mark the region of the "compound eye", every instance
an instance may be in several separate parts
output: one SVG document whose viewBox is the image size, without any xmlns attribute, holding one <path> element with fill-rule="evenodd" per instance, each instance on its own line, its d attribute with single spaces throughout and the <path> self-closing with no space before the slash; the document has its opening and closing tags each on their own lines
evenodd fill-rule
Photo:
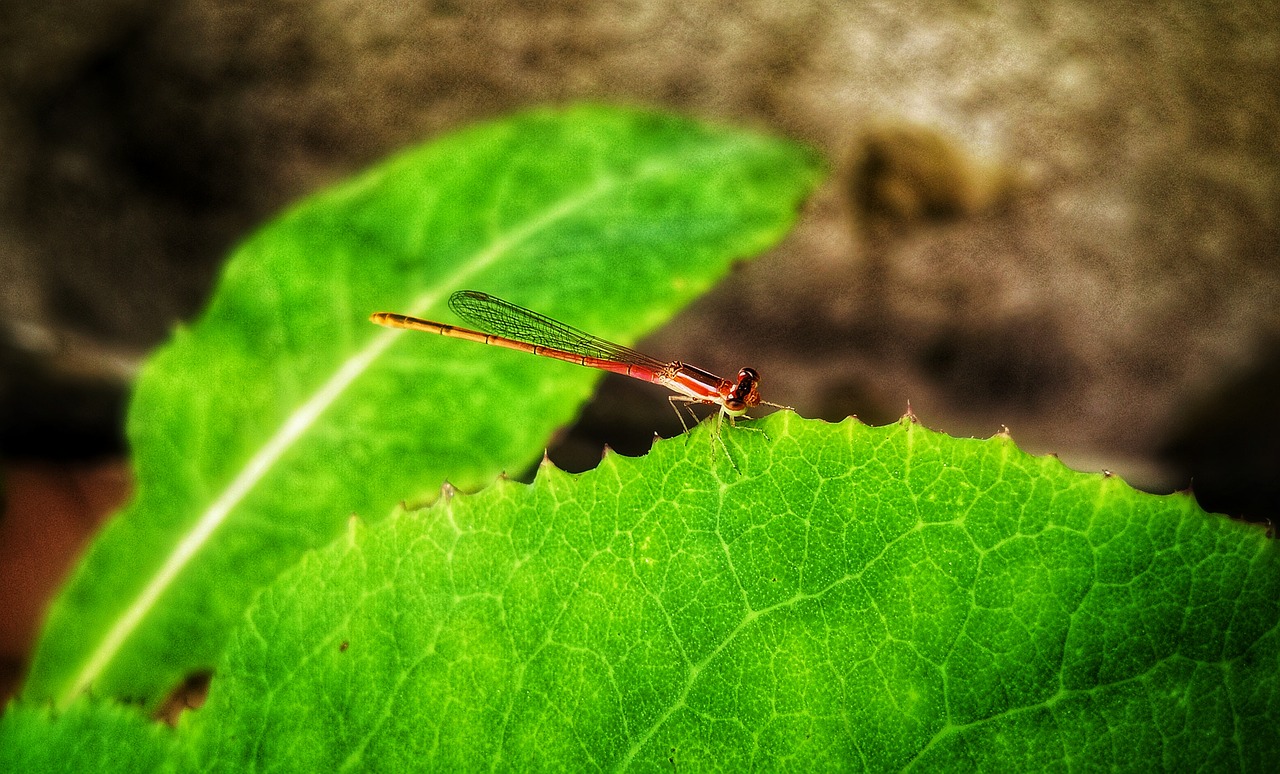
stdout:
<svg viewBox="0 0 1280 774">
<path fill-rule="evenodd" d="M 758 380 L 759 376 L 755 369 L 748 367 L 746 367 L 741 369 L 738 375 L 739 380 L 748 379 L 752 381 Z"/>
</svg>

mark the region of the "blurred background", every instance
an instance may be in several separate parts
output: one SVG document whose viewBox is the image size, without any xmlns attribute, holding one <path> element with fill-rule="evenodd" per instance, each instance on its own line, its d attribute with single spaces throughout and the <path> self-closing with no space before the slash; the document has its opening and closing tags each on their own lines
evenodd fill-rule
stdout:
<svg viewBox="0 0 1280 774">
<path fill-rule="evenodd" d="M 130 491 L 122 424 L 130 382 L 142 357 L 178 323 L 198 315 L 228 251 L 282 207 L 403 147 L 463 125 L 534 105 L 592 99 L 647 105 L 793 137 L 823 151 L 832 173 L 784 245 L 741 269 L 641 348 L 725 374 L 750 364 L 764 375 L 764 396 L 810 417 L 892 422 L 910 406 L 924 425 L 959 436 L 991 436 L 1005 426 L 1028 452 L 1055 453 L 1077 470 L 1110 470 L 1139 488 L 1162 493 L 1191 486 L 1205 508 L 1262 522 L 1280 515 L 1280 26 L 1280 5 L 1237 2 L 1102 3 L 1085 0 L 956 0 L 918 4 L 677 0 L 398 2 L 374 0 L 99 0 L 95 3 L 5 0 L 0 11 L 0 444 L 5 504 L 0 539 L 0 689 L 11 692 L 48 598 L 95 527 Z M 660 389 L 611 377 L 580 421 L 557 440 L 552 459 L 575 471 L 594 465 L 603 442 L 632 455 L 680 429 Z"/>
</svg>

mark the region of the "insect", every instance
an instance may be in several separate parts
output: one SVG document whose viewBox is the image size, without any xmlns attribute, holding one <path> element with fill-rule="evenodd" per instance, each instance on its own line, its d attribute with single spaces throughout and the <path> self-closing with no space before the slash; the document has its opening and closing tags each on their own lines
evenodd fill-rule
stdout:
<svg viewBox="0 0 1280 774">
<path fill-rule="evenodd" d="M 677 404 L 682 404 L 692 412 L 691 406 L 698 404 L 719 406 L 715 436 L 737 469 L 719 432 L 721 417 L 728 416 L 731 422 L 755 406 L 764 405 L 786 409 L 791 407 L 765 401 L 759 395 L 760 374 L 746 366 L 738 372 L 736 381 L 723 378 L 702 369 L 677 361 L 665 362 L 590 334 L 546 316 L 485 293 L 463 289 L 451 295 L 448 305 L 455 314 L 481 330 L 473 330 L 392 312 L 375 312 L 370 321 L 386 327 L 423 331 L 517 350 L 623 375 L 665 387 L 673 392 L 669 399 L 686 432 L 688 428 Z"/>
</svg>

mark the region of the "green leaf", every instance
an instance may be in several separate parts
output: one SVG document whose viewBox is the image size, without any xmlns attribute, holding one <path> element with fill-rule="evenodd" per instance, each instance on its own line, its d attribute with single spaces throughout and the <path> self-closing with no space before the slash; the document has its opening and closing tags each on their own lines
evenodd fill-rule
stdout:
<svg viewBox="0 0 1280 774">
<path fill-rule="evenodd" d="M 98 539 L 49 613 L 24 696 L 65 704 L 85 691 L 155 704 L 188 673 L 211 667 L 252 595 L 307 549 L 329 543 L 350 513 L 382 514 L 400 500 L 434 492 L 445 477 L 466 488 L 530 463 L 556 427 L 568 423 L 599 377 L 587 369 L 425 334 L 406 335 L 369 324 L 369 313 L 384 309 L 451 321 L 444 301 L 461 286 L 486 290 L 627 344 L 655 328 L 725 273 L 734 259 L 766 249 L 783 235 L 819 174 L 814 157 L 794 144 L 648 112 L 588 106 L 532 112 L 439 139 L 308 200 L 265 228 L 234 253 L 206 313 L 190 330 L 182 330 L 144 366 L 130 411 L 129 430 L 138 480 L 137 497 Z"/>
<path fill-rule="evenodd" d="M 1280 756 L 1280 552 L 1259 528 L 1203 513 L 1190 497 L 1139 494 L 1118 479 L 1069 471 L 1054 458 L 1031 458 L 1003 436 L 984 441 L 951 439 L 905 420 L 893 426 L 830 425 L 781 413 L 746 428 L 724 428 L 737 473 L 702 426 L 689 437 L 658 442 L 646 458 L 607 457 L 596 470 L 573 476 L 544 465 L 532 486 L 502 480 L 478 494 L 454 496 L 367 528 L 354 520 L 346 536 L 286 573 L 256 601 L 215 675 L 208 702 L 187 727 L 206 768 L 223 771 L 285 767 L 303 770 L 686 769 L 1041 770 L 1268 770 Z"/>
<path fill-rule="evenodd" d="M 63 711 L 20 704 L 9 704 L 0 720 L 0 772 L 72 772 L 79 774 L 94 772 L 161 772 L 173 770 L 177 743 L 172 729 L 150 721 L 133 709 L 110 704 L 79 700 Z"/>
</svg>

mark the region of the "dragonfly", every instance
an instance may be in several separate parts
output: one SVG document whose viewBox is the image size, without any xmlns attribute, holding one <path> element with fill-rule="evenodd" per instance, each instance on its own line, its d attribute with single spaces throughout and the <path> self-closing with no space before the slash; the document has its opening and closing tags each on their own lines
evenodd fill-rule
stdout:
<svg viewBox="0 0 1280 774">
<path fill-rule="evenodd" d="M 472 290 L 461 290 L 451 295 L 447 306 L 459 317 L 480 330 L 475 330 L 392 312 L 374 312 L 370 321 L 385 327 L 421 331 L 512 349 L 622 375 L 664 387 L 673 393 L 668 398 L 686 432 L 688 428 L 678 404 L 683 405 L 696 420 L 692 405 L 718 406 L 714 434 L 736 470 L 736 465 L 719 431 L 722 419 L 728 417 L 731 425 L 754 407 L 763 405 L 783 409 L 792 408 L 763 400 L 759 393 L 760 377 L 755 368 L 743 367 L 733 381 L 680 361 L 662 361 L 583 331 L 564 323 L 486 293 Z"/>
</svg>

